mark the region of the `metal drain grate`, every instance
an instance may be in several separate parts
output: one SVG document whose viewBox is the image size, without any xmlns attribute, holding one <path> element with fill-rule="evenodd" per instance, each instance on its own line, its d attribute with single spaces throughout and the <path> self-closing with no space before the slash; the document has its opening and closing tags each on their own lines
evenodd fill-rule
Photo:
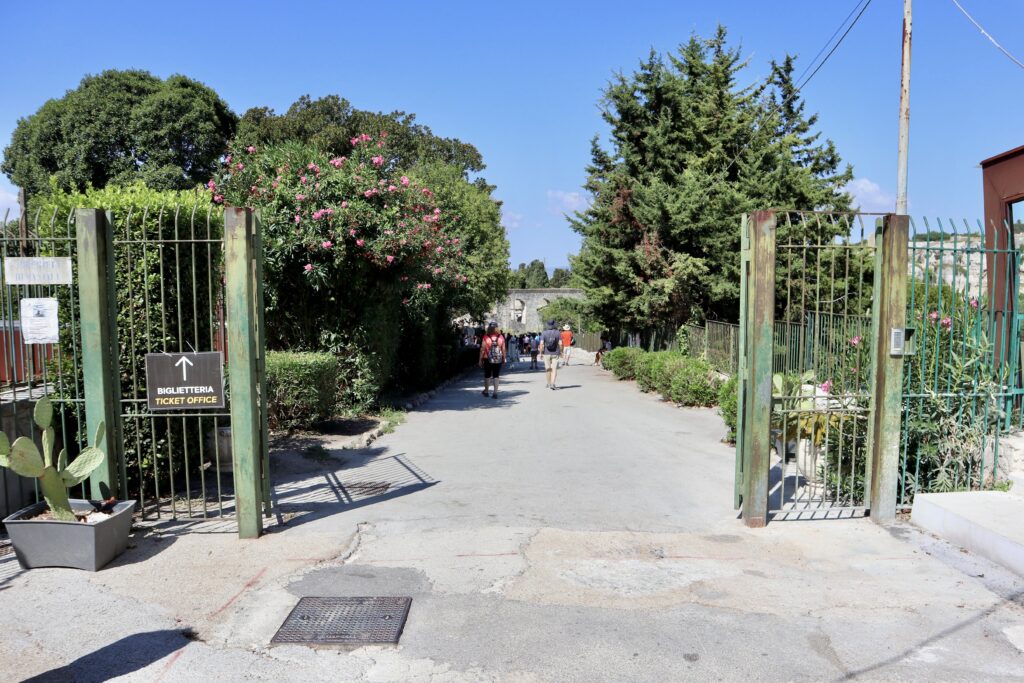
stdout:
<svg viewBox="0 0 1024 683">
<path fill-rule="evenodd" d="M 295 607 L 272 639 L 272 643 L 367 645 L 398 644 L 411 604 L 411 597 L 303 597 Z"/>
</svg>

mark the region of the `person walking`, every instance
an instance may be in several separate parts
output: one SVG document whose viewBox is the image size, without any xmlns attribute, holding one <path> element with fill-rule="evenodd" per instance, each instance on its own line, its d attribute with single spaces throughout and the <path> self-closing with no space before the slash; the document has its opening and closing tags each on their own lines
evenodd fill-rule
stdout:
<svg viewBox="0 0 1024 683">
<path fill-rule="evenodd" d="M 507 350 L 510 365 L 510 369 L 514 369 L 516 365 L 520 360 L 520 349 L 519 338 L 510 334 L 506 339 L 506 352 Z"/>
<path fill-rule="evenodd" d="M 504 336 L 500 333 L 496 321 L 490 321 L 487 326 L 486 332 L 482 340 L 480 356 L 478 365 L 484 369 L 484 388 L 482 393 L 485 397 L 489 395 L 496 400 L 497 396 L 501 366 L 506 357 Z M 493 392 L 489 394 L 489 384 L 493 379 Z"/>
<path fill-rule="evenodd" d="M 570 325 L 567 324 L 563 326 L 560 339 L 564 364 L 568 366 L 569 364 L 571 352 L 574 340 Z"/>
<path fill-rule="evenodd" d="M 558 365 L 560 357 L 561 348 L 561 339 L 554 320 L 547 322 L 547 327 L 541 335 L 541 347 L 543 355 L 543 359 L 547 382 L 546 387 L 555 391 L 556 387 Z"/>
<path fill-rule="evenodd" d="M 527 340 L 528 342 L 531 361 L 530 369 L 538 369 L 538 357 L 540 350 L 541 339 L 540 334 L 530 333 Z"/>
</svg>

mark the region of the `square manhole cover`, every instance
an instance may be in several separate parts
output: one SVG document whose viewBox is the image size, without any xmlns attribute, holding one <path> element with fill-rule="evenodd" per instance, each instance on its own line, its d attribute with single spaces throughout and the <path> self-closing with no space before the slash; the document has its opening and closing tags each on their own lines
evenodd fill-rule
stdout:
<svg viewBox="0 0 1024 683">
<path fill-rule="evenodd" d="M 370 645 L 398 644 L 411 604 L 411 597 L 303 597 L 295 607 L 272 639 L 273 644 Z"/>
</svg>

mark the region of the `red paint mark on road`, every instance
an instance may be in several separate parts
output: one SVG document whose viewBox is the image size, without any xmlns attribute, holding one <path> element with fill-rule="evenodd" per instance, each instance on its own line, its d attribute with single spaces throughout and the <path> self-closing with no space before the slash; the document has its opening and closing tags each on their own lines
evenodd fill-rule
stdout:
<svg viewBox="0 0 1024 683">
<path fill-rule="evenodd" d="M 160 673 L 155 680 L 154 683 L 159 683 L 178 659 L 183 653 L 187 644 L 172 654 Z"/>
<path fill-rule="evenodd" d="M 242 595 L 247 590 L 251 587 L 265 574 L 269 567 L 264 567 L 253 577 L 235 594 L 223 605 L 208 616 L 211 618 L 215 617 L 226 609 Z"/>
</svg>

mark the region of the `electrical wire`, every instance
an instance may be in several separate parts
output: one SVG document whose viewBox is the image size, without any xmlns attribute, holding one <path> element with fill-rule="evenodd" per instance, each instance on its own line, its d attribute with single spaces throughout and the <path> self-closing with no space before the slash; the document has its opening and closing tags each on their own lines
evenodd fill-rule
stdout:
<svg viewBox="0 0 1024 683">
<path fill-rule="evenodd" d="M 998 42 L 971 16 L 957 0 L 951 0 L 957 8 L 981 33 L 985 37 L 1009 59 L 1018 66 L 1024 69 L 1024 62 L 1018 59 Z"/>
<path fill-rule="evenodd" d="M 773 116 L 793 100 L 800 95 L 802 91 L 833 55 L 861 18 L 873 0 L 858 0 L 858 2 L 818 53 L 818 57 L 822 54 L 833 39 L 856 12 L 856 16 L 822 60 L 811 72 L 804 81 L 794 87 L 794 92 L 765 115 L 767 117 Z M 724 175 L 734 166 L 745 150 L 741 150 L 722 171 Z M 810 62 L 813 66 L 814 61 Z"/>
</svg>

